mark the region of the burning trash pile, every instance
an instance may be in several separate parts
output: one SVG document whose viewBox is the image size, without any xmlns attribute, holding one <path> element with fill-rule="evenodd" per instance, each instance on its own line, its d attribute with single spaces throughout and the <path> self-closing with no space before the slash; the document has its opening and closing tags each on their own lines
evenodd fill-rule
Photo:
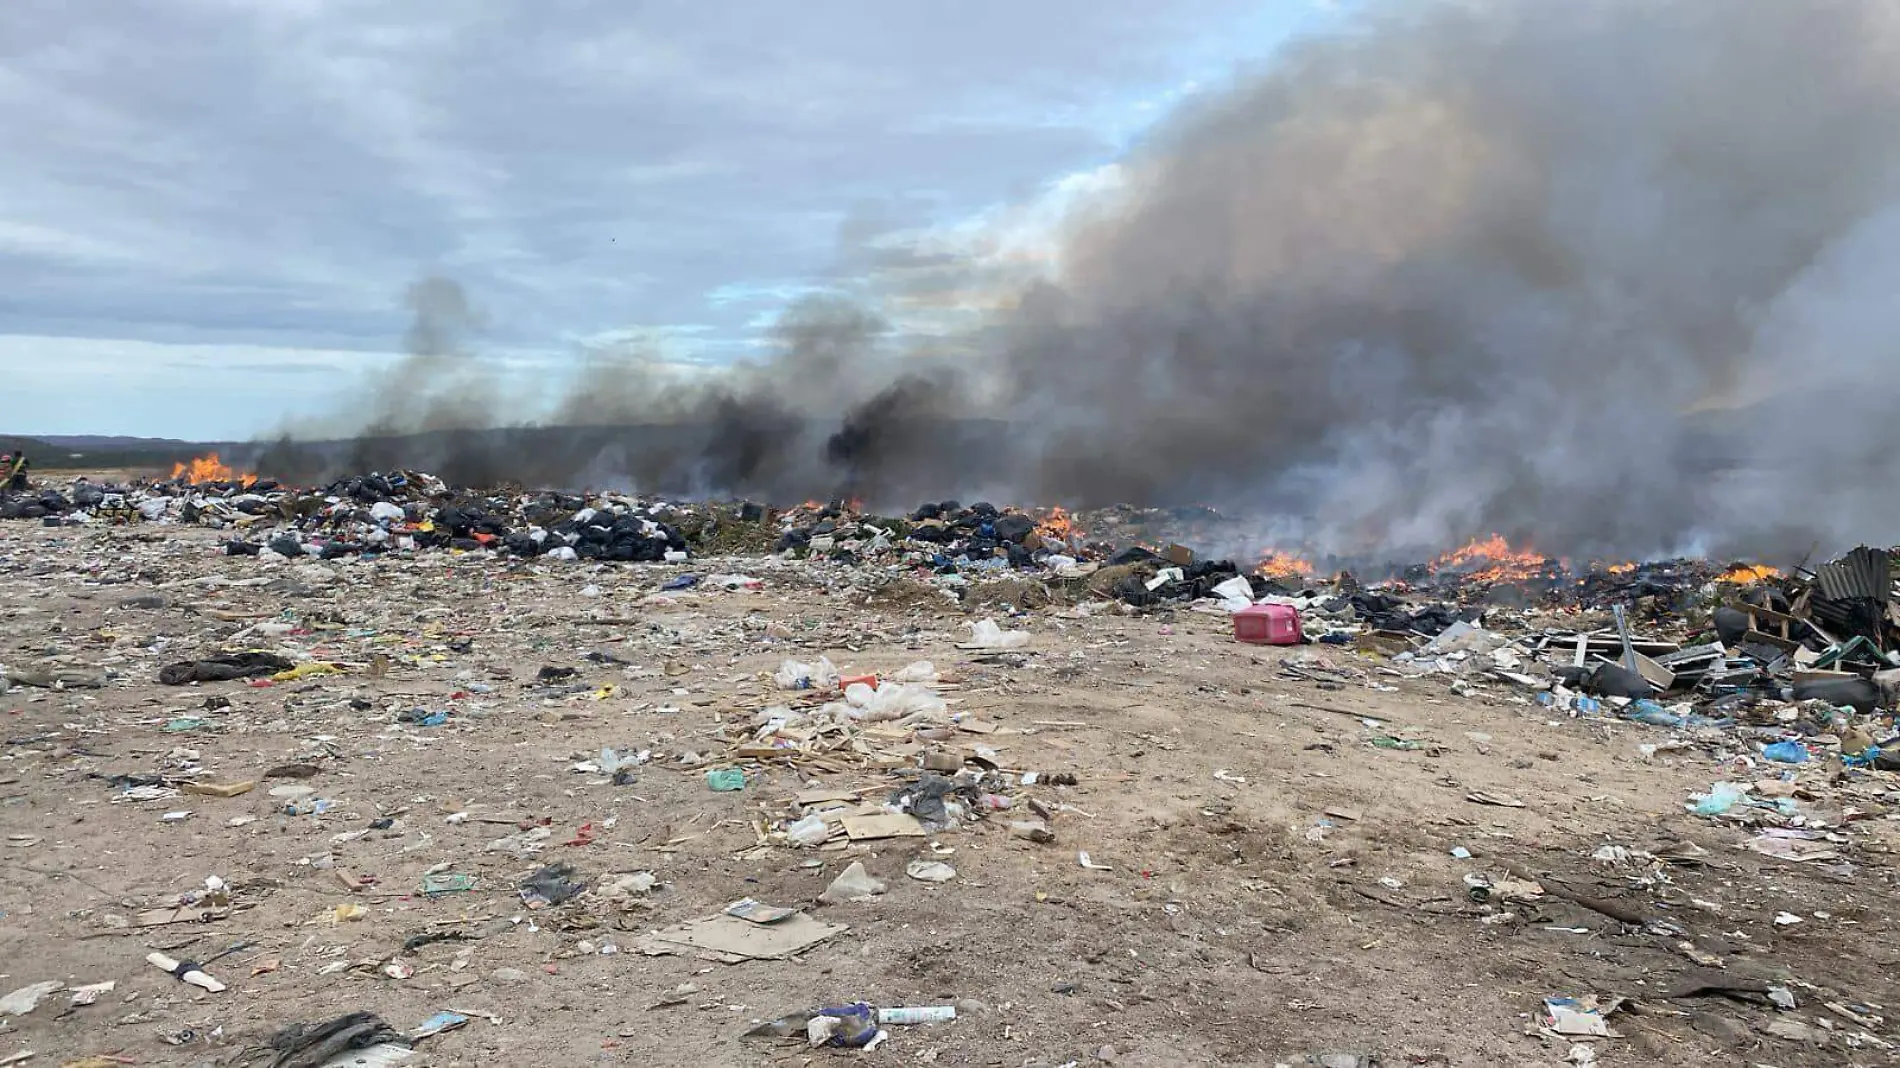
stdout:
<svg viewBox="0 0 1900 1068">
<path fill-rule="evenodd" d="M 1413 611 L 1398 596 L 1402 582 L 1346 594 L 1308 591 L 1289 599 L 1315 626 L 1389 658 L 1404 673 L 1451 674 L 1455 693 L 1474 694 L 1488 681 L 1533 693 L 1538 704 L 1572 714 L 1611 714 L 1650 725 L 1751 738 L 1767 761 L 1802 763 L 1828 754 L 1844 765 L 1900 770 L 1900 742 L 1892 713 L 1900 704 L 1900 598 L 1891 551 L 1863 546 L 1829 563 L 1789 572 L 1747 563 L 1723 569 L 1699 560 L 1601 567 L 1576 580 L 1542 569 L 1512 580 L 1529 584 L 1557 580 L 1540 603 L 1518 608 L 1483 602 L 1497 576 L 1475 572 L 1426 588 L 1447 598 Z"/>
<path fill-rule="evenodd" d="M 1021 573 L 1078 582 L 1094 578 L 1093 588 L 1137 606 L 1202 598 L 1241 573 L 1233 563 L 1199 560 L 1183 546 L 1115 548 L 1109 540 L 1087 538 L 1078 519 L 1060 507 L 1037 512 L 950 501 L 927 504 L 904 517 L 866 515 L 856 502 L 811 502 L 783 511 L 752 503 L 671 502 L 623 494 L 465 490 L 424 473 L 392 472 L 352 477 L 319 489 L 302 490 L 222 467 L 214 456 L 179 467 L 170 479 L 121 485 L 78 480 L 65 490 L 49 489 L 0 503 L 0 518 L 37 519 L 48 526 L 143 523 L 191 525 L 227 531 L 226 554 L 267 559 L 330 558 L 437 549 L 567 561 L 681 563 L 700 555 L 777 552 L 794 559 L 934 574 L 947 589 Z M 1170 515 L 1118 508 L 1090 518 L 1103 532 L 1142 531 Z M 1263 577 L 1252 593 L 1272 592 Z"/>
<path fill-rule="evenodd" d="M 1636 713 L 1656 720 L 1655 701 L 1675 698 L 1672 723 L 1731 721 L 1775 702 L 1821 700 L 1867 712 L 1900 694 L 1900 632 L 1885 551 L 1865 548 L 1829 564 L 1785 576 L 1760 565 L 1720 566 L 1701 560 L 1574 564 L 1485 536 L 1418 566 L 1361 568 L 1362 580 L 1343 561 L 1281 548 L 1260 549 L 1249 566 L 1202 557 L 1182 541 L 1234 545 L 1247 525 L 1209 509 L 1026 510 L 952 501 L 928 503 L 901 517 L 869 514 L 856 501 L 810 502 L 783 511 L 752 503 L 671 502 L 624 494 L 456 488 L 429 474 L 402 471 L 355 476 L 319 489 L 297 489 L 224 466 L 215 455 L 177 466 L 170 479 L 117 485 L 80 481 L 0 502 L 0 515 L 54 525 L 141 522 L 203 526 L 230 533 L 224 553 L 270 560 L 443 550 L 548 560 L 682 564 L 698 556 L 778 554 L 789 559 L 923 577 L 956 599 L 973 584 L 1027 577 L 1071 601 L 1114 603 L 1121 611 L 1232 614 L 1291 608 L 1281 640 L 1357 645 L 1413 667 L 1467 676 L 1483 666 L 1491 677 L 1538 690 L 1541 700 L 1572 710 L 1603 700 L 1643 703 Z"/>
</svg>

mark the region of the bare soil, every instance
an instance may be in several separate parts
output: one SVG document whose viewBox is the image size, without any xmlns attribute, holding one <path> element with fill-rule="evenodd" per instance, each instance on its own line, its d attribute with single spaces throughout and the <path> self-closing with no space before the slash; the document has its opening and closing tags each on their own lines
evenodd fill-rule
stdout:
<svg viewBox="0 0 1900 1068">
<path fill-rule="evenodd" d="M 1740 848 L 1753 829 L 1685 812 L 1688 797 L 1735 773 L 1707 746 L 1646 759 L 1637 746 L 1671 737 L 1657 728 L 1550 713 L 1503 685 L 1455 697 L 1443 677 L 1401 678 L 1379 659 L 1331 645 L 1272 650 L 1234 643 L 1224 617 L 1194 613 L 1078 618 L 1058 604 L 1016 618 L 1035 637 L 1020 657 L 977 657 L 956 647 L 974 617 L 940 596 L 869 595 L 829 572 L 758 558 L 695 562 L 690 570 L 760 575 L 763 589 L 651 595 L 682 567 L 528 566 L 479 555 L 271 565 L 219 556 L 211 532 L 174 528 L 0 529 L 0 661 L 15 671 L 53 661 L 109 669 L 104 689 L 13 689 L 0 704 L 0 994 L 39 981 L 118 984 L 95 1004 L 71 1009 L 63 991 L 0 1031 L 0 1058 L 31 1049 L 33 1066 L 109 1054 L 140 1065 L 235 1064 L 282 1026 L 367 1009 L 405 1030 L 444 1008 L 493 1014 L 419 1044 L 415 1065 L 1280 1065 L 1326 1051 L 1377 1055 L 1380 1065 L 1562 1065 L 1574 1043 L 1538 1031 L 1546 996 L 1626 998 L 1594 1052 L 1602 1065 L 1869 1065 L 1894 1063 L 1890 1025 L 1855 1025 L 1826 1003 L 1896 1013 L 1892 777 L 1804 768 L 1799 783 L 1841 831 L 1846 868 L 1774 860 Z M 927 658 L 955 682 L 944 696 L 1003 730 L 979 737 L 1008 769 L 1073 773 L 1078 785 L 1023 787 L 1014 802 L 1059 805 L 1051 845 L 1012 838 L 1004 818 L 930 836 L 811 851 L 760 841 L 811 783 L 882 793 L 917 747 L 890 742 L 862 766 L 805 779 L 784 764 L 754 764 L 743 792 L 715 793 L 682 753 L 722 759 L 738 725 L 783 696 L 768 677 L 784 658 L 822 654 L 854 671 L 890 671 Z M 710 914 L 746 896 L 850 926 L 796 959 L 729 964 L 636 952 L 642 932 Z M 813 1006 L 862 1000 L 881 1005 L 960 1004 L 953 1023 L 897 1028 L 871 1053 L 741 1038 L 753 1022 Z M 258 687 L 243 681 L 160 687 L 158 667 L 212 651 L 261 620 L 295 628 L 239 641 L 352 664 L 347 673 Z M 588 879 L 650 869 L 661 886 L 627 910 L 590 896 L 530 912 L 515 891 L 527 873 L 566 860 Z M 191 768 L 220 783 L 260 780 L 249 793 L 115 804 L 111 777 Z M 1526 905 L 1474 904 L 1464 880 L 1514 869 L 1642 919 L 1634 925 L 1549 894 Z M 140 911 L 172 904 L 214 875 L 234 888 L 234 911 L 210 922 L 127 927 Z M 206 967 L 230 989 L 207 994 L 145 963 L 148 951 L 201 960 L 237 942 L 253 945 Z M 817 906 L 817 895 L 854 858 L 889 888 L 870 902 Z M 1711 975 L 1735 985 L 1786 983 L 1800 1007 L 1681 993 Z M 628 786 L 572 768 L 605 746 L 654 752 Z M 554 834 L 536 858 L 484 851 L 487 844 L 543 819 Z M 472 892 L 422 896 L 423 872 L 446 861 L 479 880 Z M 332 808 L 289 816 L 270 788 L 306 784 Z M 904 875 L 918 857 L 952 863 L 957 879 L 933 886 Z M 1693 862 L 1592 860 L 1608 844 Z M 262 778 L 268 768 L 300 761 L 321 766 L 309 780 Z M 452 712 L 441 727 L 396 722 L 410 708 Z M 403 949 L 412 936 L 448 931 L 481 936 Z M 541 665 L 577 668 L 568 684 L 537 683 Z"/>
</svg>

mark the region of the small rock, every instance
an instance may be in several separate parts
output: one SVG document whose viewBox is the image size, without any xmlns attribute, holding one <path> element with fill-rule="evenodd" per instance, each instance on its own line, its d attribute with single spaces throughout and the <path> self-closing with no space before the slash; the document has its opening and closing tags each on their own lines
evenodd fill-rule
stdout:
<svg viewBox="0 0 1900 1068">
<path fill-rule="evenodd" d="M 1118 1064 L 1120 1054 L 1114 1045 L 1105 1045 L 1096 1051 L 1095 1058 L 1105 1064 Z"/>
<path fill-rule="evenodd" d="M 992 1006 L 987 1002 L 974 998 L 965 998 L 957 1000 L 956 1005 L 959 1015 L 977 1015 L 986 1014 L 992 1011 Z"/>
<path fill-rule="evenodd" d="M 528 981 L 529 976 L 524 972 L 518 969 L 507 967 L 495 969 L 490 976 L 493 981 L 505 984 L 519 984 Z"/>
</svg>

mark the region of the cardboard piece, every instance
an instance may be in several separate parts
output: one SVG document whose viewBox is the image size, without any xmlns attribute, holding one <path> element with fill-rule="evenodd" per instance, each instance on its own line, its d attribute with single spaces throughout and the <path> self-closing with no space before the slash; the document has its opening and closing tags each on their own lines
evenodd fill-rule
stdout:
<svg viewBox="0 0 1900 1068">
<path fill-rule="evenodd" d="M 726 963 L 765 959 L 780 959 L 802 952 L 827 939 L 848 930 L 848 926 L 823 923 L 801 912 L 774 923 L 760 924 L 721 914 L 692 921 L 651 933 L 639 943 L 639 950 L 648 955 L 672 955 L 693 951 L 708 953 Z"/>
<path fill-rule="evenodd" d="M 848 837 L 853 841 L 875 840 L 895 837 L 924 836 L 925 832 L 920 822 L 912 815 L 901 813 L 882 813 L 875 815 L 846 816 L 841 822 Z"/>
<path fill-rule="evenodd" d="M 257 784 L 255 780 L 229 783 L 199 782 L 184 783 L 180 787 L 183 793 L 221 798 L 229 798 L 239 796 L 253 790 Z"/>
<path fill-rule="evenodd" d="M 213 907 L 201 905 L 187 905 L 171 908 L 163 908 L 140 911 L 136 916 L 135 925 L 141 928 L 153 927 L 184 922 L 205 922 L 227 917 L 231 910 L 227 907 Z"/>
</svg>

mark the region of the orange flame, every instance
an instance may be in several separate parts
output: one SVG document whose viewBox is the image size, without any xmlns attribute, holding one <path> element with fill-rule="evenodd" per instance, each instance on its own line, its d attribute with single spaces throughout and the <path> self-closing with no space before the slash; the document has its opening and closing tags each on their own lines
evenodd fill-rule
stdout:
<svg viewBox="0 0 1900 1068">
<path fill-rule="evenodd" d="M 1079 532 L 1069 512 L 1060 506 L 1051 508 L 1040 520 L 1035 531 L 1045 539 L 1066 542 Z"/>
<path fill-rule="evenodd" d="M 1274 549 L 1268 549 L 1263 552 L 1262 558 L 1255 569 L 1256 573 L 1271 578 L 1284 578 L 1303 577 L 1314 572 L 1314 565 L 1309 561 L 1293 554 Z"/>
<path fill-rule="evenodd" d="M 1780 573 L 1777 569 L 1764 565 L 1752 565 L 1738 564 L 1719 575 L 1716 581 L 1741 585 L 1749 585 L 1780 577 Z"/>
<path fill-rule="evenodd" d="M 1624 574 L 1636 570 L 1639 565 L 1633 562 L 1624 562 L 1609 565 L 1606 570 L 1610 574 Z"/>
<path fill-rule="evenodd" d="M 252 473 L 242 473 L 223 463 L 215 451 L 204 456 L 194 458 L 187 463 L 175 463 L 171 478 L 175 480 L 182 480 L 191 485 L 222 482 L 238 482 L 249 487 L 258 477 Z"/>
<path fill-rule="evenodd" d="M 1444 554 L 1432 562 L 1429 569 L 1434 573 L 1447 569 L 1460 569 L 1483 565 L 1467 573 L 1466 577 L 1474 581 L 1491 583 L 1521 581 L 1535 577 L 1544 571 L 1550 562 L 1549 558 L 1530 550 L 1514 550 L 1501 535 L 1493 534 L 1486 538 L 1475 539 L 1463 547 Z"/>
</svg>

